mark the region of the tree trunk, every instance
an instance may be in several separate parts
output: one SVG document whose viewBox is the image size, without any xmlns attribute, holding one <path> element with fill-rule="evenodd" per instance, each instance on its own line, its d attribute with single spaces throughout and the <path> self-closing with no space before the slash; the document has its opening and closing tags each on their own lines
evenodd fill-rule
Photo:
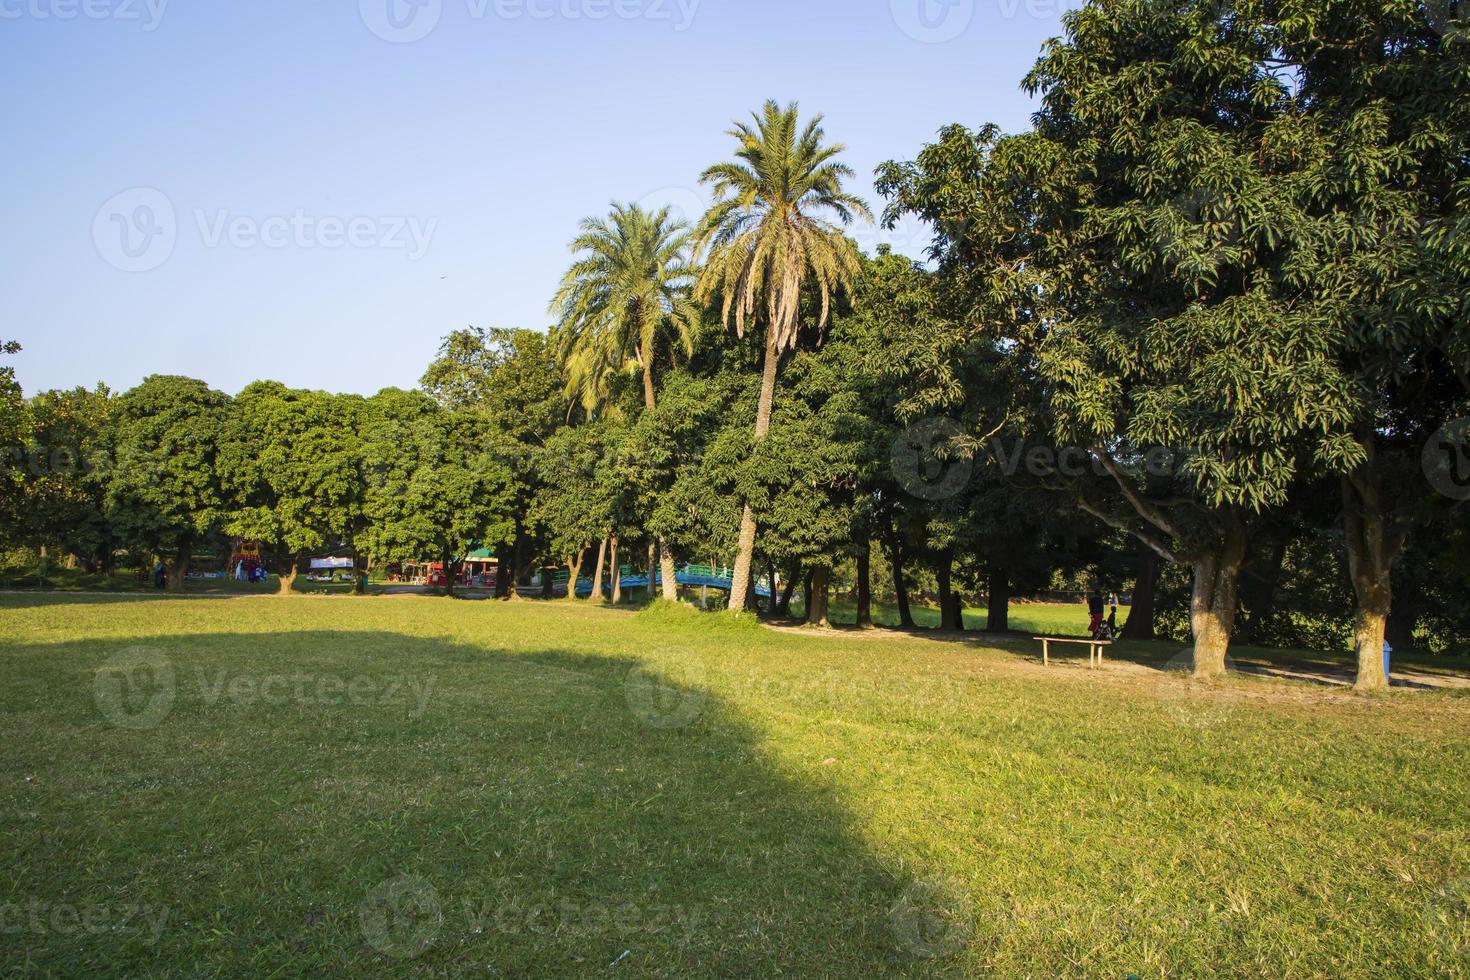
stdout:
<svg viewBox="0 0 1470 980">
<path fill-rule="evenodd" d="M 617 535 L 613 535 L 611 539 L 610 572 L 612 577 L 611 590 L 611 601 L 614 606 L 620 604 L 622 599 L 620 558 L 619 551 L 619 539 Z"/>
<path fill-rule="evenodd" d="M 1010 587 L 1007 570 L 1003 563 L 993 560 L 990 564 L 987 589 L 987 617 L 986 632 L 999 633 L 1009 631 L 1008 611 L 1010 595 Z"/>
<path fill-rule="evenodd" d="M 865 534 L 859 543 L 859 549 L 856 561 L 857 587 L 857 597 L 856 626 L 861 629 L 873 629 L 871 590 L 871 541 Z"/>
<path fill-rule="evenodd" d="M 192 544 L 187 544 L 180 547 L 173 562 L 167 567 L 167 588 L 172 591 L 181 590 L 184 586 L 191 562 Z M 45 554 L 44 547 L 41 552 L 42 558 L 42 574 L 44 575 Z"/>
<path fill-rule="evenodd" d="M 525 555 L 525 538 L 522 526 L 517 520 L 510 578 L 508 585 L 508 593 L 506 598 L 511 601 L 518 601 L 520 597 L 518 586 L 520 580 L 526 572 Z"/>
<path fill-rule="evenodd" d="M 803 616 L 805 621 L 810 622 L 813 603 L 814 569 L 808 569 L 803 579 L 802 587 L 803 609 Z"/>
<path fill-rule="evenodd" d="M 1274 534 L 1269 542 L 1269 549 L 1257 560 L 1248 561 L 1242 568 L 1240 591 L 1241 615 L 1235 639 L 1246 644 L 1257 642 L 1262 635 L 1262 627 L 1273 611 L 1282 576 L 1285 557 L 1290 541 L 1290 535 L 1283 530 Z"/>
<path fill-rule="evenodd" d="M 791 601 L 798 583 L 801 578 L 801 571 L 799 566 L 792 566 L 787 578 L 783 586 L 780 599 L 776 606 L 776 613 L 781 617 L 789 617 Z"/>
<path fill-rule="evenodd" d="M 298 576 L 300 561 L 298 555 L 291 555 L 287 560 L 286 570 L 278 576 L 278 595 L 284 596 L 292 594 L 294 590 L 294 585 Z"/>
<path fill-rule="evenodd" d="M 902 544 L 896 532 L 891 542 L 891 565 L 901 628 L 912 629 L 915 625 L 912 615 L 908 592 L 903 571 L 903 557 Z"/>
<path fill-rule="evenodd" d="M 442 567 L 445 580 L 445 596 L 451 598 L 455 595 L 454 589 L 457 576 L 452 557 L 451 549 L 445 547 L 442 552 Z"/>
<path fill-rule="evenodd" d="M 757 529 L 753 510 L 747 500 L 743 507 L 737 555 L 734 570 L 729 608 L 735 611 L 745 610 L 747 602 L 747 594 L 752 566 Z M 769 324 L 761 386 L 753 441 L 758 445 L 768 436 L 781 353 L 776 349 L 776 324 Z"/>
<path fill-rule="evenodd" d="M 1152 640 L 1156 637 L 1155 617 L 1157 581 L 1160 567 L 1158 554 L 1147 545 L 1139 544 L 1138 549 L 1139 570 L 1126 623 L 1121 635 L 1124 640 Z"/>
<path fill-rule="evenodd" d="M 1368 459 L 1356 473 L 1343 478 L 1344 525 L 1346 534 L 1349 572 L 1357 600 L 1355 623 L 1356 678 L 1355 691 L 1366 692 L 1386 689 L 1390 684 L 1383 665 L 1386 625 L 1393 606 L 1392 569 L 1403 547 L 1406 535 L 1392 521 L 1387 511 L 1378 481 L 1374 440 L 1362 440 Z"/>
<path fill-rule="evenodd" d="M 353 583 L 353 591 L 354 595 L 360 596 L 365 595 L 366 571 L 359 569 L 360 561 L 360 557 L 355 546 L 352 550 L 353 565 L 352 569 Z"/>
<path fill-rule="evenodd" d="M 1194 577 L 1191 617 L 1194 640 L 1193 658 L 1195 677 L 1211 679 L 1226 675 L 1226 660 L 1237 609 L 1239 574 L 1244 557 L 1246 536 L 1243 528 L 1234 523 L 1226 533 L 1223 545 L 1219 551 L 1197 558 L 1192 564 Z"/>
<path fill-rule="evenodd" d="M 507 557 L 510 551 L 510 546 L 508 542 L 503 542 L 496 548 L 496 578 L 495 599 L 509 599 L 512 575 L 510 568 L 510 559 Z"/>
<path fill-rule="evenodd" d="M 674 556 L 666 540 L 660 538 L 659 543 L 659 564 L 662 580 L 661 593 L 664 600 L 671 602 L 678 602 L 677 568 Z"/>
<path fill-rule="evenodd" d="M 817 565 L 812 572 L 809 603 L 807 614 L 807 623 L 824 629 L 831 627 L 829 616 L 830 586 L 830 569 L 825 565 Z"/>
<path fill-rule="evenodd" d="M 960 614 L 959 598 L 952 590 L 952 573 L 954 554 L 952 549 L 945 549 L 940 553 L 936 568 L 938 582 L 941 613 L 940 629 L 945 630 L 963 630 L 963 623 Z"/>
<path fill-rule="evenodd" d="M 589 596 L 589 601 L 595 603 L 601 603 L 603 599 L 603 580 L 606 554 L 610 540 L 605 537 L 599 543 L 595 568 L 592 585 L 592 590 Z"/>
<path fill-rule="evenodd" d="M 577 599 L 577 586 L 580 576 L 580 572 L 586 556 L 587 549 L 584 547 L 578 551 L 576 555 L 566 563 L 569 574 L 567 601 L 574 603 Z"/>
</svg>

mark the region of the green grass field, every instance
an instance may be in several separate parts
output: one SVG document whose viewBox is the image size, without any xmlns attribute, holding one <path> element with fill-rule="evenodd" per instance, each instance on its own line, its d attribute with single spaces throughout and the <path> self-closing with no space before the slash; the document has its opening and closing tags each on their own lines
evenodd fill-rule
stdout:
<svg viewBox="0 0 1470 980">
<path fill-rule="evenodd" d="M 682 610 L 614 611 L 577 604 L 461 602 L 424 598 L 166 598 L 0 595 L 3 880 L 0 891 L 0 973 L 298 976 L 312 972 L 510 976 L 1470 976 L 1470 697 L 1405 690 L 1370 699 L 1320 687 L 1250 677 L 1207 688 L 1160 668 L 1176 647 L 1138 647 L 1100 673 L 1071 662 L 1043 671 L 1028 641 L 784 632 Z"/>
</svg>

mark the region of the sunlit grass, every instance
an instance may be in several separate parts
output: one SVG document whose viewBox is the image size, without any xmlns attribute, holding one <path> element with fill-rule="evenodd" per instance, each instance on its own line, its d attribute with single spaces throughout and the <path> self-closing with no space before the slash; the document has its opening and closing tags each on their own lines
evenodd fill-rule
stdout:
<svg viewBox="0 0 1470 980">
<path fill-rule="evenodd" d="M 521 976 L 1020 975 L 1457 975 L 1470 971 L 1466 884 L 1470 879 L 1470 699 L 1411 691 L 1366 700 L 1335 690 L 1246 678 L 1207 689 L 1157 669 L 1173 648 L 1139 648 L 1101 674 L 1070 663 L 1043 671 L 1026 641 L 946 640 L 888 634 L 793 635 L 694 612 L 631 613 L 574 604 L 462 602 L 415 598 L 158 598 L 0 596 L 3 877 L 0 968 L 9 973 L 468 973 Z"/>
</svg>

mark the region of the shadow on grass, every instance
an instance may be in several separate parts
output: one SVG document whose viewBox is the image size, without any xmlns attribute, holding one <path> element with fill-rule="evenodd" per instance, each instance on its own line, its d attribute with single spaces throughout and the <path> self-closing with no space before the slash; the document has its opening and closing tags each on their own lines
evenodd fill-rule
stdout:
<svg viewBox="0 0 1470 980">
<path fill-rule="evenodd" d="M 831 790 L 777 770 L 753 729 L 700 686 L 698 668 L 549 649 L 525 655 L 394 632 L 165 635 L 120 643 L 9 644 L 0 694 L 7 776 L 0 802 L 4 841 L 5 973 L 481 973 L 533 976 L 605 975 L 706 976 L 940 974 L 957 970 L 963 930 L 932 885 L 896 878 L 868 853 Z"/>
</svg>

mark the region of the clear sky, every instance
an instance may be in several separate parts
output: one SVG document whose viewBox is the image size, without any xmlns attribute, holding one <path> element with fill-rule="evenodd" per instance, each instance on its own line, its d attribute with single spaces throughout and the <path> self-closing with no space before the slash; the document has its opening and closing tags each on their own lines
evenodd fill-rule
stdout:
<svg viewBox="0 0 1470 980">
<path fill-rule="evenodd" d="M 825 113 L 829 137 L 847 144 L 860 191 L 878 211 L 871 173 L 884 159 L 908 159 L 947 122 L 1025 127 L 1032 103 L 1018 85 L 1070 0 L 52 0 L 0 0 L 0 136 L 5 172 L 0 191 L 0 336 L 25 345 L 14 363 L 26 392 L 102 381 L 121 391 L 152 373 L 188 374 L 233 394 L 254 378 L 362 394 L 416 383 L 444 333 L 469 325 L 546 327 L 548 301 L 568 261 L 566 246 L 582 216 L 604 212 L 611 199 L 667 203 L 698 212 L 700 170 L 731 155 L 728 122 L 772 97 Z M 867 249 L 886 239 L 906 254 L 922 255 L 924 230 L 910 225 L 894 235 L 859 232 Z"/>
</svg>

